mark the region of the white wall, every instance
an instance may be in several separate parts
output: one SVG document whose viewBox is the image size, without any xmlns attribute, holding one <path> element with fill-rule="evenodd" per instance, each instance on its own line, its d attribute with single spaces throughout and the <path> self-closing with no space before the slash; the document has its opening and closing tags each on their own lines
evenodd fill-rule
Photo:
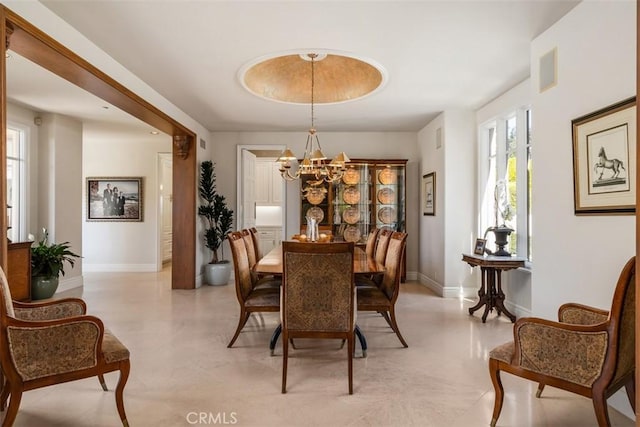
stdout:
<svg viewBox="0 0 640 427">
<path fill-rule="evenodd" d="M 443 297 L 450 297 L 473 293 L 477 288 L 474 271 L 462 261 L 462 253 L 468 253 L 476 239 L 475 204 L 476 176 L 475 171 L 475 156 L 476 124 L 473 112 L 460 110 L 449 110 L 440 115 L 418 133 L 418 143 L 422 164 L 421 176 L 435 171 L 436 183 L 436 208 L 434 216 L 420 216 L 420 253 L 419 278 L 421 282 Z"/>
<path fill-rule="evenodd" d="M 636 89 L 636 2 L 620 2 L 582 2 L 552 27 L 533 41 L 531 52 L 533 95 L 533 134 L 535 139 L 533 185 L 533 224 L 535 235 L 533 242 L 534 267 L 532 287 L 532 309 L 535 315 L 547 318 L 555 318 L 557 308 L 561 303 L 574 301 L 602 308 L 610 308 L 612 295 L 620 270 L 628 259 L 635 254 L 634 216 L 574 216 L 571 120 L 635 95 Z M 558 48 L 558 86 L 538 94 L 538 59 L 553 48 Z M 615 397 L 614 406 L 632 416 L 628 401 L 618 393 Z"/>
<path fill-rule="evenodd" d="M 82 195 L 82 123 L 75 119 L 56 114 L 43 114 L 38 139 L 38 225 L 47 228 L 49 235 L 49 242 L 70 242 L 70 250 L 80 255 L 83 255 L 81 217 L 80 209 L 72 209 L 81 205 Z M 83 258 L 76 260 L 74 269 L 65 264 L 65 275 L 60 278 L 59 291 L 82 285 Z M 42 237 L 39 233 L 36 238 Z"/>
<path fill-rule="evenodd" d="M 436 194 L 435 216 L 423 216 L 422 211 L 422 193 L 419 198 L 420 222 L 419 257 L 419 280 L 440 295 L 444 295 L 445 271 L 445 220 L 444 189 L 445 176 L 444 157 L 444 144 L 438 149 L 436 138 L 438 130 L 444 140 L 444 114 L 440 114 L 418 133 L 418 144 L 421 160 L 420 178 L 428 173 L 435 172 Z"/>
<path fill-rule="evenodd" d="M 407 231 L 409 235 L 407 242 L 407 278 L 415 278 L 418 264 L 418 233 L 419 204 L 418 200 L 420 183 L 416 133 L 412 132 L 318 132 L 324 153 L 330 156 L 344 150 L 350 158 L 381 159 L 408 159 L 407 168 Z M 287 145 L 301 157 L 306 137 L 306 132 L 212 132 L 211 137 L 214 146 L 211 160 L 216 163 L 216 171 L 218 179 L 218 191 L 226 197 L 232 207 L 236 207 L 236 150 L 238 145 Z M 287 183 L 286 237 L 299 232 L 300 223 L 300 196 L 299 181 Z M 230 254 L 226 247 L 225 254 Z"/>
<path fill-rule="evenodd" d="M 157 259 L 159 217 L 158 208 L 159 189 L 158 174 L 158 153 L 171 151 L 171 138 L 166 135 L 150 135 L 134 140 L 130 137 L 122 138 L 112 135 L 104 137 L 88 137 L 93 133 L 85 132 L 83 148 L 83 175 L 82 224 L 85 271 L 157 271 Z M 143 177 L 143 222 L 89 222 L 83 220 L 86 216 L 86 177 L 107 177 Z M 92 125 L 86 125 L 89 132 Z"/>
<path fill-rule="evenodd" d="M 582 303 L 609 308 L 616 280 L 623 265 L 635 252 L 634 216 L 574 216 L 571 120 L 634 95 L 636 90 L 635 2 L 583 2 L 551 28 L 533 41 L 531 54 L 534 110 L 533 133 L 535 140 L 533 185 L 533 225 L 535 232 L 533 243 L 534 265 L 533 288 L 533 310 L 536 315 L 555 317 L 558 303 L 579 299 Z M 553 48 L 558 48 L 558 85 L 544 92 L 538 94 L 538 59 Z"/>
</svg>

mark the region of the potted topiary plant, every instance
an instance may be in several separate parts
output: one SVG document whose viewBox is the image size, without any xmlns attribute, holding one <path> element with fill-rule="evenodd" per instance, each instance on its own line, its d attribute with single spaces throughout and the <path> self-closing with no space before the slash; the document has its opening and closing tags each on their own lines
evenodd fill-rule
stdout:
<svg viewBox="0 0 640 427">
<path fill-rule="evenodd" d="M 214 164 L 210 161 L 205 161 L 201 163 L 201 169 L 199 185 L 199 194 L 204 203 L 199 206 L 198 213 L 205 221 L 204 241 L 206 247 L 212 251 L 212 259 L 205 267 L 205 279 L 208 284 L 213 285 L 220 285 L 227 284 L 230 278 L 231 272 L 231 265 L 228 260 L 225 260 L 222 245 L 231 229 L 233 221 L 233 210 L 229 209 L 227 206 L 225 197 L 217 193 L 216 186 L 216 177 L 214 169 Z M 220 248 L 222 257 L 217 256 Z"/>
<path fill-rule="evenodd" d="M 69 242 L 57 243 L 48 244 L 48 233 L 46 229 L 43 229 L 43 237 L 36 246 L 32 248 L 31 255 L 31 272 L 32 278 L 31 283 L 32 299 L 36 300 L 49 298 L 53 296 L 58 287 L 60 274 L 64 275 L 64 263 L 67 262 L 73 267 L 75 263 L 75 258 L 81 257 L 70 250 Z"/>
</svg>

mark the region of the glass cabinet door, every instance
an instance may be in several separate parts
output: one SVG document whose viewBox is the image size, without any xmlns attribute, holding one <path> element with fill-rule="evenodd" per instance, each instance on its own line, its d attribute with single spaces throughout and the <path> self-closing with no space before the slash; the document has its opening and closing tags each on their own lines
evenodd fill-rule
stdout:
<svg viewBox="0 0 640 427">
<path fill-rule="evenodd" d="M 350 163 L 341 181 L 335 184 L 333 204 L 333 227 L 334 241 L 343 241 L 361 243 L 365 241 L 371 224 L 370 175 L 370 167 L 366 164 Z"/>
<path fill-rule="evenodd" d="M 394 231 L 405 231 L 405 166 L 394 164 L 377 164 L 376 166 L 374 183 L 373 188 L 374 192 L 375 220 L 375 226 L 381 229 L 385 228 Z"/>
</svg>

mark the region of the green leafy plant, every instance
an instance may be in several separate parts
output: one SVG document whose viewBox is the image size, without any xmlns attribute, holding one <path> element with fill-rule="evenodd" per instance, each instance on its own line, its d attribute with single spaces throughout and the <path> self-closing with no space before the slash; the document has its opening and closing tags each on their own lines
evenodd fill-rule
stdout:
<svg viewBox="0 0 640 427">
<path fill-rule="evenodd" d="M 210 161 L 203 161 L 201 165 L 199 185 L 199 191 L 200 197 L 205 203 L 199 206 L 198 213 L 205 220 L 206 226 L 204 234 L 205 246 L 213 252 L 211 263 L 228 262 L 228 261 L 218 257 L 218 252 L 231 229 L 233 221 L 233 210 L 229 209 L 227 206 L 225 197 L 217 193 L 216 184 L 216 175 L 214 169 L 214 164 Z M 225 256 L 221 248 L 222 258 Z"/>
<path fill-rule="evenodd" d="M 64 265 L 66 261 L 73 267 L 75 263 L 75 258 L 81 258 L 81 256 L 74 253 L 70 250 L 69 242 L 65 242 L 57 244 L 55 243 L 48 244 L 48 233 L 46 229 L 43 229 L 43 237 L 36 246 L 32 248 L 31 259 L 32 276 L 54 277 L 58 277 L 60 273 L 64 276 Z"/>
</svg>

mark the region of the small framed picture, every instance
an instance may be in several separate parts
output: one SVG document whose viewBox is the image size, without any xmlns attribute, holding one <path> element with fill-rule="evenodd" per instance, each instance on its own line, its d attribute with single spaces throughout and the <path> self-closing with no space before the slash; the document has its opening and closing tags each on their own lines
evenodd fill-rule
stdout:
<svg viewBox="0 0 640 427">
<path fill-rule="evenodd" d="M 143 222 L 143 194 L 142 177 L 92 177 L 86 179 L 86 185 L 87 221 Z"/>
<path fill-rule="evenodd" d="M 483 255 L 485 250 L 486 243 L 486 239 L 477 238 L 475 243 L 474 250 L 474 254 L 479 255 Z"/>
<path fill-rule="evenodd" d="M 423 176 L 422 181 L 423 215 L 428 216 L 426 215 L 435 216 L 436 196 L 435 191 L 436 187 L 435 182 L 435 172 L 431 172 Z"/>
</svg>

